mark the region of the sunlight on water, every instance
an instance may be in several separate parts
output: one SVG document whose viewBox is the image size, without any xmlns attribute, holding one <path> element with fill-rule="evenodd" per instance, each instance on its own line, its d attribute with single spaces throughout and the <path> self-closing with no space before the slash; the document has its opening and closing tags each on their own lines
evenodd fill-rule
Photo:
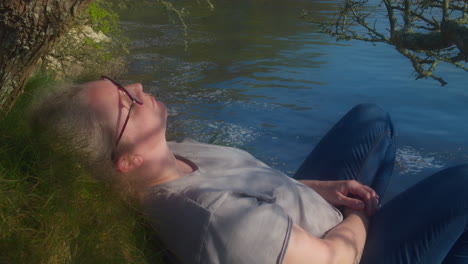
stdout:
<svg viewBox="0 0 468 264">
<path fill-rule="evenodd" d="M 425 169 L 439 169 L 445 166 L 441 161 L 437 159 L 437 153 L 424 153 L 423 150 L 419 151 L 415 149 L 410 146 L 403 146 L 398 148 L 396 154 L 396 164 L 395 169 L 397 169 L 400 174 L 404 174 L 413 175 L 421 172 Z"/>
<path fill-rule="evenodd" d="M 186 120 L 182 122 L 182 127 L 200 131 L 204 131 L 204 133 L 193 133 L 189 137 L 197 141 L 221 145 L 241 148 L 246 146 L 250 143 L 254 141 L 261 134 L 258 130 L 252 127 L 240 126 L 236 124 L 232 123 L 224 122 L 216 122 L 203 120 L 190 119 L 192 120 Z"/>
</svg>

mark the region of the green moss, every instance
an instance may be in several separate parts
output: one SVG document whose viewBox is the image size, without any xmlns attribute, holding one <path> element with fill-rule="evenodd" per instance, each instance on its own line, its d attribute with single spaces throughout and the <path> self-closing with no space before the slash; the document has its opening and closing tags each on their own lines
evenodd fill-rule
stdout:
<svg viewBox="0 0 468 264">
<path fill-rule="evenodd" d="M 124 35 L 119 25 L 120 22 L 117 14 L 114 10 L 113 2 L 108 0 L 94 0 L 81 17 L 76 19 L 73 28 L 59 39 L 54 48 L 48 55 L 43 57 L 43 61 L 40 66 L 39 72 L 54 70 L 59 78 L 80 80 L 89 79 L 95 79 L 101 75 L 117 76 L 126 70 L 126 64 L 124 56 L 128 54 L 127 46 L 129 41 Z"/>
<path fill-rule="evenodd" d="M 138 211 L 122 202 L 102 184 L 96 181 L 79 163 L 80 157 L 67 149 L 53 149 L 49 147 L 51 139 L 37 137 L 28 125 L 27 110 L 34 98 L 32 90 L 45 90 L 53 84 L 53 75 L 33 77 L 28 84 L 25 92 L 8 115 L 0 123 L 0 198 L 0 263 L 161 263 L 160 252 L 147 237 L 151 236 Z"/>
<path fill-rule="evenodd" d="M 96 0 L 92 2 L 86 11 L 86 17 L 89 23 L 95 31 L 100 31 L 107 35 L 108 34 L 112 34 L 116 32 L 120 32 L 118 15 L 112 10 L 112 6 L 111 2 L 102 0 Z"/>
</svg>

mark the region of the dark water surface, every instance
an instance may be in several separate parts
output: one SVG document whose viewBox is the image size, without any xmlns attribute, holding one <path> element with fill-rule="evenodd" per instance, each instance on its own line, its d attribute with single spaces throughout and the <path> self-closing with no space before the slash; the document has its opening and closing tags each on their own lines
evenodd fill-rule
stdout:
<svg viewBox="0 0 468 264">
<path fill-rule="evenodd" d="M 217 143 L 245 149 L 268 164 L 291 175 L 316 143 L 333 124 L 354 105 L 365 102 L 377 103 L 391 113 L 396 128 L 398 145 L 396 173 L 389 190 L 390 197 L 430 173 L 443 167 L 468 161 L 468 99 L 467 74 L 450 66 L 440 65 L 437 73 L 450 83 L 444 87 L 432 80 L 415 80 L 416 76 L 409 61 L 396 52 L 391 46 L 356 42 L 337 42 L 326 35 L 318 33 L 317 27 L 305 22 L 300 16 L 303 9 L 309 10 L 318 19 L 325 19 L 337 11 L 337 1 L 314 1 L 238 0 L 214 2 L 215 8 L 212 12 L 206 5 L 201 4 L 190 6 L 189 31 L 191 42 L 185 51 L 182 25 L 169 23 L 167 12 L 157 7 L 134 8 L 121 13 L 125 34 L 131 39 L 129 72 L 123 77 L 125 82 L 142 82 L 146 89 L 160 96 L 169 108 L 169 130 L 171 139 L 179 139 L 187 136 L 203 142 Z"/>
</svg>

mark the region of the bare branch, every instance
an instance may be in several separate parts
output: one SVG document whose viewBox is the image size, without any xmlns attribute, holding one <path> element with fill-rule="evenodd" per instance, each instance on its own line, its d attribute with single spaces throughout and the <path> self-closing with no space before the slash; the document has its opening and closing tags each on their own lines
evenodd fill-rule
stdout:
<svg viewBox="0 0 468 264">
<path fill-rule="evenodd" d="M 455 22 L 459 24 L 468 24 L 468 17 L 467 15 L 466 17 L 467 13 L 464 13 L 464 16 L 461 17 L 453 20 Z M 467 5 L 468 7 L 468 4 Z"/>
<path fill-rule="evenodd" d="M 407 30 L 408 29 L 411 27 L 411 15 L 410 4 L 411 6 L 410 0 L 405 0 L 404 3 L 404 12 L 403 16 L 404 22 L 404 26 Z"/>
<path fill-rule="evenodd" d="M 447 83 L 445 80 L 433 74 L 433 71 L 438 63 L 438 61 L 434 61 L 429 69 L 430 70 L 426 70 L 422 67 L 420 62 L 422 61 L 418 56 L 406 49 L 402 49 L 398 48 L 396 49 L 403 55 L 409 59 L 412 63 L 414 70 L 419 74 L 416 79 L 427 78 L 429 77 L 435 80 L 439 81 L 439 83 L 444 87 Z"/>
<path fill-rule="evenodd" d="M 446 81 L 433 73 L 441 62 L 452 64 L 458 68 L 467 71 L 467 66 L 462 61 L 468 61 L 468 27 L 464 26 L 468 23 L 468 3 L 464 0 L 383 0 L 373 8 L 369 8 L 369 0 L 343 0 L 344 4 L 337 18 L 333 23 L 312 22 L 319 25 L 322 31 L 334 37 L 338 40 L 358 40 L 370 42 L 383 42 L 394 46 L 403 55 L 409 59 L 418 75 L 417 79 L 424 78 L 431 78 L 438 81 L 442 85 L 447 85 Z M 381 15 L 377 12 L 385 4 L 390 34 L 377 29 L 377 21 L 372 14 Z M 451 14 L 454 18 L 450 19 Z"/>
<path fill-rule="evenodd" d="M 466 3 L 463 11 L 463 19 L 464 19 L 468 20 L 468 3 Z"/>
<path fill-rule="evenodd" d="M 453 5 L 449 5 L 448 8 L 450 10 L 455 10 L 457 11 L 466 12 L 466 7 L 462 6 Z M 440 4 L 435 1 L 428 6 L 428 7 L 433 8 L 442 9 L 444 8 L 444 4 Z"/>
<path fill-rule="evenodd" d="M 450 0 L 444 0 L 443 5 L 443 22 L 445 22 L 449 20 L 449 12 Z"/>
<path fill-rule="evenodd" d="M 396 30 L 396 18 L 393 11 L 392 6 L 391 4 L 392 0 L 383 0 L 384 3 L 386 7 L 388 15 L 389 22 L 390 28 L 390 35 L 393 36 L 393 35 Z"/>
<path fill-rule="evenodd" d="M 436 54 L 432 52 L 427 52 L 427 54 L 436 58 L 442 61 L 453 64 L 457 67 L 468 72 L 468 67 L 464 65 L 457 61 L 453 61 L 453 58 L 450 58 L 445 56 L 441 56 Z"/>
<path fill-rule="evenodd" d="M 354 8 L 351 9 L 353 16 L 353 17 L 357 23 L 358 23 L 365 28 L 371 33 L 376 36 L 382 41 L 389 41 L 386 37 L 378 32 L 377 31 L 375 28 L 371 28 L 363 17 L 359 16 L 359 15 Z"/>
<path fill-rule="evenodd" d="M 410 16 L 420 19 L 430 25 L 437 29 L 440 27 L 439 23 L 438 23 L 435 21 L 427 18 L 422 15 L 422 13 L 417 13 L 413 11 L 410 11 Z M 394 6 L 393 9 L 401 11 L 404 11 L 404 9 L 398 6 Z M 415 21 L 414 19 L 413 21 Z"/>
</svg>

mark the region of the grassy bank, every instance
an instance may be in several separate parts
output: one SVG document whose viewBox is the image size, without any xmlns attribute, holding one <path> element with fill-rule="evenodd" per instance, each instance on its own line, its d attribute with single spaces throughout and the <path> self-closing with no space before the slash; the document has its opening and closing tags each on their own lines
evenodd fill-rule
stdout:
<svg viewBox="0 0 468 264">
<path fill-rule="evenodd" d="M 32 92 L 42 91 L 54 84 L 53 79 L 46 76 L 36 76 L 30 80 L 24 93 L 6 118 L 0 121 L 0 263 L 161 263 L 160 253 L 155 246 L 137 210 L 124 204 L 100 183 L 95 181 L 91 175 L 78 164 L 76 155 L 65 148 L 59 151 L 49 149 L 48 144 L 52 139 L 40 139 L 29 129 L 27 110 L 33 99 Z"/>
</svg>

